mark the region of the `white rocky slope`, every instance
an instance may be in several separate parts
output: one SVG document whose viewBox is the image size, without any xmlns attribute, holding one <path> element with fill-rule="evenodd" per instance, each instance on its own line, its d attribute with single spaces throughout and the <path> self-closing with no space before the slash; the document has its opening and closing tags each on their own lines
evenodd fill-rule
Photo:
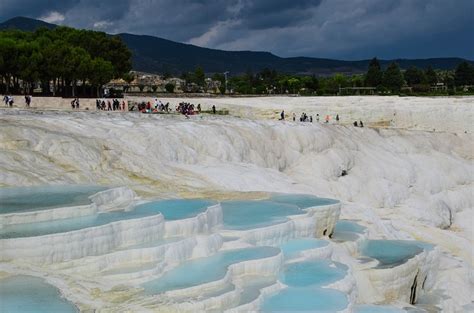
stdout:
<svg viewBox="0 0 474 313">
<path fill-rule="evenodd" d="M 235 118 L 197 117 L 190 119 L 133 114 L 74 113 L 48 113 L 40 114 L 5 110 L 0 112 L 0 184 L 6 186 L 76 183 L 96 183 L 112 185 L 131 185 L 136 191 L 157 194 L 216 194 L 237 191 L 260 191 L 303 192 L 340 199 L 345 202 L 341 217 L 357 219 L 368 228 L 372 238 L 404 239 L 409 238 L 423 240 L 439 245 L 444 252 L 441 261 L 442 270 L 434 287 L 440 294 L 441 307 L 448 312 L 462 312 L 471 301 L 472 278 L 473 160 L 473 139 L 471 134 L 438 133 L 406 130 L 357 128 L 346 126 L 270 121 L 253 121 Z M 463 123 L 463 127 L 472 115 L 472 107 L 466 107 Z M 342 170 L 346 170 L 349 175 L 341 176 Z M 436 118 L 429 123 L 437 124 Z"/>
<path fill-rule="evenodd" d="M 277 119 L 281 111 L 285 110 L 287 119 L 291 119 L 294 112 L 298 121 L 302 112 L 316 119 L 316 114 L 320 114 L 320 120 L 323 121 L 326 115 L 330 115 L 331 123 L 339 113 L 341 124 L 351 124 L 355 121 L 363 121 L 365 125 L 431 131 L 443 131 L 455 133 L 472 133 L 474 129 L 474 112 L 473 107 L 474 97 L 409 97 L 387 96 L 358 96 L 336 97 L 275 97 L 251 97 L 206 98 L 169 98 L 159 99 L 164 103 L 169 102 L 173 108 L 180 102 L 200 103 L 203 109 L 208 109 L 214 105 L 219 109 L 228 109 L 232 115 L 236 115 L 252 119 L 266 118 Z M 128 97 L 127 99 L 133 101 L 154 101 L 150 98 Z"/>
</svg>

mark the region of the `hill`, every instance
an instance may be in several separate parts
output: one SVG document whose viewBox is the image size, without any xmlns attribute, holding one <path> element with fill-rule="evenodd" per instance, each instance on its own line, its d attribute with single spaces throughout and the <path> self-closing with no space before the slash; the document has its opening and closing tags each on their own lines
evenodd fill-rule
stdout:
<svg viewBox="0 0 474 313">
<path fill-rule="evenodd" d="M 197 65 L 201 66 L 209 73 L 229 71 L 234 75 L 249 71 L 258 71 L 264 68 L 269 68 L 284 72 L 296 74 L 305 74 L 328 75 L 335 73 L 355 74 L 366 72 L 369 60 L 349 61 L 319 58 L 303 57 L 282 58 L 269 52 L 239 51 L 228 51 L 199 47 L 194 45 L 181 43 L 157 37 L 151 36 L 123 33 L 119 35 L 133 53 L 133 69 L 139 71 L 153 73 L 162 73 L 167 72 L 178 74 L 184 71 L 193 71 Z M 390 63 L 395 61 L 404 69 L 413 66 L 424 68 L 431 66 L 437 69 L 453 69 L 464 59 L 458 58 L 431 58 L 429 59 L 412 59 L 380 60 L 382 67 L 386 67 Z M 33 31 L 41 27 L 54 28 L 56 25 L 25 17 L 15 17 L 0 24 L 0 29 L 17 29 L 25 31 Z"/>
</svg>

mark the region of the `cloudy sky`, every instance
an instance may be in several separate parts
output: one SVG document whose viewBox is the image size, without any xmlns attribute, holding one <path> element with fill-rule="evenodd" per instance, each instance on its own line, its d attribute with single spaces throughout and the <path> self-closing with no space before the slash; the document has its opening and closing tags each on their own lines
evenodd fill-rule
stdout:
<svg viewBox="0 0 474 313">
<path fill-rule="evenodd" d="M 347 59 L 358 59 L 376 56 L 383 58 L 418 58 L 455 56 L 474 59 L 474 0 L 192 0 L 0 0 L 0 21 L 16 16 L 26 16 L 41 19 L 48 22 L 76 27 L 100 30 L 112 33 L 126 32 L 130 33 L 152 35 L 206 47 L 230 50 L 246 50 L 269 51 L 281 56 L 308 56 Z"/>
</svg>

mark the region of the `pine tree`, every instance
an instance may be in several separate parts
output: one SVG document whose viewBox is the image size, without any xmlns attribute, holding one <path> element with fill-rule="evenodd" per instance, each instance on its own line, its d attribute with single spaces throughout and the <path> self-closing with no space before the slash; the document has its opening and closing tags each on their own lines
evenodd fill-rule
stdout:
<svg viewBox="0 0 474 313">
<path fill-rule="evenodd" d="M 404 74 L 404 78 L 408 85 L 411 86 L 422 84 L 426 82 L 426 78 L 424 72 L 417 68 L 413 66 L 406 70 Z"/>
<path fill-rule="evenodd" d="M 430 65 L 425 71 L 426 80 L 428 84 L 433 85 L 437 84 L 438 82 L 438 78 L 436 73 Z"/>
<path fill-rule="evenodd" d="M 397 92 L 400 91 L 400 90 L 403 85 L 404 81 L 403 76 L 397 63 L 391 63 L 388 67 L 383 74 L 383 77 L 382 82 L 383 86 L 389 89 L 393 92 Z"/>
<path fill-rule="evenodd" d="M 474 85 L 474 66 L 466 61 L 464 61 L 457 66 L 455 73 L 455 85 L 458 86 L 470 85 Z"/>
<path fill-rule="evenodd" d="M 379 86 L 382 82 L 383 73 L 382 73 L 379 61 L 378 62 L 377 58 L 373 58 L 370 62 L 369 65 L 365 80 L 365 86 L 371 87 L 375 87 Z"/>
</svg>

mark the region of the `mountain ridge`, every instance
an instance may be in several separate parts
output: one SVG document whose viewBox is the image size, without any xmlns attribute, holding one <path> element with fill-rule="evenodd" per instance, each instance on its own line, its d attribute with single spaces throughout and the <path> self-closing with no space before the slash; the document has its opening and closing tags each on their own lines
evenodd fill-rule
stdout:
<svg viewBox="0 0 474 313">
<path fill-rule="evenodd" d="M 239 74 L 249 71 L 259 71 L 265 68 L 274 69 L 278 71 L 294 74 L 304 74 L 325 76 L 337 73 L 352 74 L 365 73 L 370 60 L 356 60 L 352 61 L 309 57 L 290 57 L 286 58 L 280 57 L 270 52 L 260 51 L 228 51 L 202 47 L 149 35 L 138 35 L 126 33 L 115 34 L 121 38 L 132 52 L 133 70 L 152 73 L 163 73 L 167 72 L 177 74 L 186 71 L 192 71 L 199 65 L 208 73 L 231 71 L 231 75 Z M 392 62 L 397 62 L 403 70 L 411 66 L 422 68 L 431 67 L 443 70 L 452 69 L 466 59 L 453 57 L 453 58 L 401 59 L 388 60 L 380 59 L 381 66 L 385 67 Z M 25 31 L 33 31 L 41 27 L 54 28 L 58 25 L 26 17 L 15 17 L 0 24 L 0 29 L 17 29 Z"/>
</svg>

